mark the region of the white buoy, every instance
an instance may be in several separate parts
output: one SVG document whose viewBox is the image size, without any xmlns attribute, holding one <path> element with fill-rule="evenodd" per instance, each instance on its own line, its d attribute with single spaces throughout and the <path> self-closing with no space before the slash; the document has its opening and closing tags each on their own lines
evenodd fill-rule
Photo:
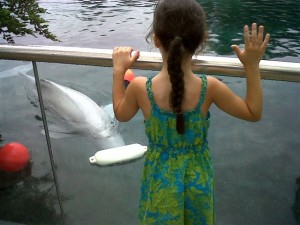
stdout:
<svg viewBox="0 0 300 225">
<path fill-rule="evenodd" d="M 95 155 L 89 158 L 90 164 L 106 165 L 120 163 L 128 161 L 139 158 L 143 156 L 147 150 L 147 146 L 143 146 L 139 144 L 129 144 L 131 145 L 127 145 L 108 149 L 98 151 Z"/>
</svg>

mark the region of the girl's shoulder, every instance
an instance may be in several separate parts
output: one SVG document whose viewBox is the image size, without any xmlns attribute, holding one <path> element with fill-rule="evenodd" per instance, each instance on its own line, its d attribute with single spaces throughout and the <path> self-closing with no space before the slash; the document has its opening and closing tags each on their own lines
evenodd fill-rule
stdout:
<svg viewBox="0 0 300 225">
<path fill-rule="evenodd" d="M 221 85 L 224 85 L 222 81 L 219 79 L 213 76 L 208 75 L 206 76 L 207 80 L 207 84 L 209 89 L 211 88 L 215 88 Z"/>
<path fill-rule="evenodd" d="M 137 76 L 133 79 L 132 80 L 131 82 L 139 84 L 140 83 L 147 81 L 147 77 L 143 76 Z"/>
<path fill-rule="evenodd" d="M 219 80 L 215 77 L 210 75 L 206 75 L 207 81 L 210 82 L 208 81 L 215 83 L 213 82 L 218 82 Z"/>
<path fill-rule="evenodd" d="M 128 86 L 127 91 L 128 91 L 132 94 L 129 95 L 133 97 L 131 98 L 134 98 L 138 105 L 141 109 L 143 113 L 145 118 L 148 118 L 150 113 L 151 105 L 150 101 L 148 97 L 148 93 L 146 87 L 146 85 L 148 78 L 143 76 L 137 76 L 132 80 Z"/>
<path fill-rule="evenodd" d="M 210 104 L 212 103 L 215 96 L 218 95 L 219 91 L 225 86 L 223 82 L 217 78 L 213 76 L 207 75 L 206 74 L 207 84 L 206 95 L 206 99 L 209 103 Z"/>
<path fill-rule="evenodd" d="M 142 76 L 138 76 L 136 77 L 130 82 L 130 86 L 134 87 L 132 88 L 136 88 L 138 89 L 143 88 L 144 90 L 147 81 L 147 77 Z"/>
<path fill-rule="evenodd" d="M 196 76 L 197 78 L 201 80 L 201 87 L 203 87 L 203 83 L 204 81 L 207 89 L 207 92 L 208 90 L 213 88 L 221 84 L 222 82 L 218 79 L 215 77 L 214 76 L 201 74 L 201 75 Z"/>
<path fill-rule="evenodd" d="M 141 94 L 146 93 L 146 87 L 147 77 L 141 76 L 137 76 L 131 81 L 127 88 L 127 91 L 133 92 L 135 96 L 135 98 L 138 98 Z"/>
</svg>

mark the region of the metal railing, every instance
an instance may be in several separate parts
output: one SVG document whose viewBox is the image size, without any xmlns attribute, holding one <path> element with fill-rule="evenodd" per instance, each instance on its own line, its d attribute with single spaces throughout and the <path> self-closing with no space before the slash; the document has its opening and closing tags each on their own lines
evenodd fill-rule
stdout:
<svg viewBox="0 0 300 225">
<path fill-rule="evenodd" d="M 104 49 L 82 48 L 50 46 L 22 46 L 0 45 L 0 59 L 28 61 L 43 62 L 68 64 L 87 65 L 110 67 L 112 66 L 112 50 Z M 193 70 L 200 73 L 230 76 L 244 77 L 244 70 L 242 65 L 237 58 L 205 56 L 195 56 L 193 59 Z M 261 75 L 262 79 L 277 80 L 285 81 L 300 82 L 300 63 L 285 62 L 277 61 L 262 60 L 260 64 Z M 162 59 L 160 54 L 155 52 L 141 52 L 140 57 L 133 67 L 135 68 L 149 70 L 159 70 L 161 67 Z"/>
</svg>

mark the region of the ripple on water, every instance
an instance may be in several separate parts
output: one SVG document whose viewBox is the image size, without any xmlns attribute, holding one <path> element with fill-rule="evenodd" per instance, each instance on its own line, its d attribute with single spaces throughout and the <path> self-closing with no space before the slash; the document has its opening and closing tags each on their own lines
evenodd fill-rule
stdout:
<svg viewBox="0 0 300 225">
<path fill-rule="evenodd" d="M 49 27 L 50 31 L 57 35 L 61 42 L 53 42 L 47 39 L 43 38 L 36 39 L 29 36 L 26 38 L 16 38 L 17 44 L 37 44 L 86 47 L 109 48 L 118 45 L 128 45 L 135 46 L 142 50 L 149 51 L 149 44 L 145 42 L 144 37 L 147 32 L 152 20 L 155 1 L 151 0 L 146 0 L 142 1 L 138 0 L 92 0 L 38 0 L 40 6 L 46 9 L 48 13 L 42 16 L 49 22 Z M 275 1 L 267 0 L 262 0 L 258 5 L 257 1 L 249 1 L 238 0 L 234 1 L 200 1 L 206 12 L 210 39 L 209 47 L 206 51 L 207 54 L 214 55 L 231 56 L 233 53 L 230 47 L 233 44 L 241 45 L 243 42 L 243 35 L 242 30 L 244 25 L 256 22 L 265 26 L 265 31 L 271 34 L 271 41 L 267 50 L 266 55 L 269 59 L 276 58 L 286 58 L 291 55 L 300 58 L 299 46 L 300 48 L 300 31 L 299 26 L 300 20 L 299 5 L 299 1 L 285 0 L 279 0 Z"/>
</svg>

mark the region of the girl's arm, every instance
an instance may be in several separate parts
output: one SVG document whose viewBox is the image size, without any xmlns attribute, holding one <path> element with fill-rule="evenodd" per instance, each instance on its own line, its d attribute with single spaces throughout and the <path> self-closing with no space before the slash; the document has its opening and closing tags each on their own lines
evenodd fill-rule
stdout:
<svg viewBox="0 0 300 225">
<path fill-rule="evenodd" d="M 263 98 L 261 80 L 260 76 L 259 63 L 265 51 L 270 38 L 268 33 L 265 38 L 263 37 L 264 27 L 260 26 L 257 34 L 257 25 L 253 22 L 251 35 L 250 37 L 248 25 L 244 27 L 244 35 L 245 47 L 242 51 L 238 46 L 234 45 L 231 46 L 240 60 L 244 67 L 247 84 L 247 90 L 245 100 L 236 95 L 225 85 L 221 82 L 216 79 L 211 79 L 211 87 L 213 99 L 212 100 L 220 109 L 233 116 L 243 119 L 251 121 L 257 121 L 261 119 L 262 111 L 262 104 Z"/>
<path fill-rule="evenodd" d="M 125 91 L 124 79 L 125 72 L 135 63 L 139 56 L 139 51 L 135 52 L 135 54 L 131 56 L 133 49 L 129 47 L 115 47 L 113 53 L 113 88 L 112 92 L 113 98 L 113 106 L 116 119 L 120 121 L 127 121 L 131 119 L 135 115 L 139 108 L 136 99 L 135 90 L 133 85 L 129 85 Z"/>
</svg>

